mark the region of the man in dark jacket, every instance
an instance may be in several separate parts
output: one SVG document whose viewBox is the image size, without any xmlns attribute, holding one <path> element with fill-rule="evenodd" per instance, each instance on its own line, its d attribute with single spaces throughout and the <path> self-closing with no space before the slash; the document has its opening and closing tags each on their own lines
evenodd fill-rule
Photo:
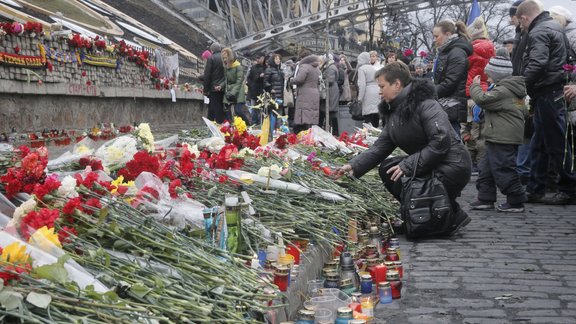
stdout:
<svg viewBox="0 0 576 324">
<path fill-rule="evenodd" d="M 258 96 L 262 95 L 264 88 L 264 74 L 266 67 L 264 64 L 265 55 L 259 55 L 256 61 L 256 64 L 253 64 L 247 77 L 248 92 L 247 99 L 252 107 L 257 104 L 257 100 Z M 254 125 L 260 124 L 260 110 L 256 109 L 253 109 L 251 118 Z"/>
<path fill-rule="evenodd" d="M 225 118 L 223 99 L 224 99 L 225 85 L 225 79 L 224 68 L 221 57 L 221 47 L 219 43 L 215 42 L 210 45 L 210 50 L 213 54 L 207 60 L 205 67 L 203 81 L 204 79 L 203 89 L 204 95 L 209 98 L 209 106 L 207 118 L 218 123 L 223 123 Z"/>
<path fill-rule="evenodd" d="M 516 16 L 517 8 L 525 0 L 518 0 L 509 8 L 510 20 L 515 27 L 516 34 L 512 42 L 512 50 L 510 54 L 513 72 L 512 73 L 513 76 L 522 76 L 521 72 L 523 56 L 526 48 L 527 32 L 523 30 Z M 518 147 L 517 166 L 517 171 L 521 179 L 521 182 L 525 185 L 530 177 L 530 141 L 532 133 L 532 117 L 530 116 L 526 118 L 526 126 L 524 131 L 525 141 Z M 505 45 L 508 49 L 508 46 L 505 41 Z"/>
<path fill-rule="evenodd" d="M 511 23 L 515 26 L 515 30 L 516 34 L 513 43 L 513 49 L 511 55 L 510 55 L 512 63 L 513 69 L 513 76 L 521 76 L 521 72 L 523 56 L 526 48 L 526 42 L 527 38 L 526 31 L 523 30 L 517 17 L 516 16 L 517 9 L 520 4 L 524 2 L 524 0 L 518 0 L 510 7 L 509 11 Z"/>
<path fill-rule="evenodd" d="M 567 63 L 568 52 L 562 27 L 544 11 L 539 1 L 527 0 L 518 6 L 516 14 L 522 28 L 527 32 L 526 51 L 523 58 L 522 73 L 525 79 L 528 93 L 533 100 L 534 112 L 534 133 L 531 144 L 531 169 L 530 178 L 527 187 L 529 201 L 536 203 L 541 202 L 558 205 L 576 204 L 576 175 L 571 171 L 572 161 L 572 153 L 569 146 L 565 153 L 565 142 L 566 126 L 563 87 L 564 74 L 563 65 Z M 552 197 L 545 199 L 545 190 L 549 165 L 558 173 L 557 186 L 559 192 Z"/>
</svg>

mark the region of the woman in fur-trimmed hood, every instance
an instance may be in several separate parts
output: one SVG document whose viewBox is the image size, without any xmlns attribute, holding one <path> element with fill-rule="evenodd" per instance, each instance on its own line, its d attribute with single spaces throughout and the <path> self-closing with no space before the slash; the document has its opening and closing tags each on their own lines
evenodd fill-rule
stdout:
<svg viewBox="0 0 576 324">
<path fill-rule="evenodd" d="M 431 81 L 423 79 L 411 79 L 409 68 L 401 62 L 393 62 L 380 69 L 376 74 L 382 100 L 379 106 L 384 125 L 381 135 L 371 147 L 354 158 L 339 170 L 339 174 L 351 172 L 358 178 L 380 164 L 380 175 L 387 189 L 400 201 L 401 183 L 400 178 L 404 175 L 411 176 L 415 169 L 416 176 L 428 175 L 433 172 L 445 186 L 451 202 L 454 216 L 453 224 L 446 234 L 452 234 L 471 221 L 455 200 L 469 181 L 471 173 L 471 162 L 470 155 L 453 130 L 446 113 L 434 98 L 435 90 Z M 402 149 L 409 156 L 388 158 L 396 148 Z"/>
</svg>

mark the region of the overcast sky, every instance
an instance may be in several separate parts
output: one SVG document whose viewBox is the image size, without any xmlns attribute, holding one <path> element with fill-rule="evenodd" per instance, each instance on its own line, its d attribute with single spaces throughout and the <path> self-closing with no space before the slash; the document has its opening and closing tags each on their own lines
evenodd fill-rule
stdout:
<svg viewBox="0 0 576 324">
<path fill-rule="evenodd" d="M 570 10 L 574 17 L 576 18 L 576 1 L 568 0 L 544 0 L 542 1 L 546 10 L 551 7 L 554 6 L 559 5 L 564 7 Z"/>
</svg>

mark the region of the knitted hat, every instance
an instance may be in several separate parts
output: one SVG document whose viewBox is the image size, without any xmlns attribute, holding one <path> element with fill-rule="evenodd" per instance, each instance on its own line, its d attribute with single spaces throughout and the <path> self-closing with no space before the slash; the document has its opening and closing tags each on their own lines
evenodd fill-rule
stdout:
<svg viewBox="0 0 576 324">
<path fill-rule="evenodd" d="M 518 0 L 513 3 L 514 4 L 510 7 L 509 11 L 509 15 L 511 16 L 515 16 L 517 11 L 518 6 L 525 1 L 523 0 Z"/>
<path fill-rule="evenodd" d="M 564 17 L 569 22 L 573 20 L 573 17 L 571 12 L 567 9 L 561 6 L 554 6 L 548 9 L 548 11 L 552 14 L 553 14 Z"/>
<path fill-rule="evenodd" d="M 500 56 L 496 56 L 491 58 L 489 62 L 486 66 L 484 72 L 496 83 L 507 77 L 512 75 L 513 70 L 512 69 L 512 63 L 508 58 Z"/>
<path fill-rule="evenodd" d="M 515 42 L 515 39 L 513 38 L 509 38 L 503 41 L 503 45 L 512 44 L 516 43 Z"/>
<path fill-rule="evenodd" d="M 505 47 L 501 47 L 497 49 L 495 53 L 495 56 L 499 57 L 503 57 L 507 59 L 510 59 L 510 55 L 508 51 Z"/>
<path fill-rule="evenodd" d="M 209 48 L 212 53 L 220 52 L 221 50 L 221 45 L 217 42 L 215 42 L 211 44 Z"/>
<path fill-rule="evenodd" d="M 488 32 L 483 18 L 481 17 L 477 17 L 469 27 L 468 25 L 468 32 L 472 40 L 484 38 L 484 39 L 488 39 Z"/>
</svg>

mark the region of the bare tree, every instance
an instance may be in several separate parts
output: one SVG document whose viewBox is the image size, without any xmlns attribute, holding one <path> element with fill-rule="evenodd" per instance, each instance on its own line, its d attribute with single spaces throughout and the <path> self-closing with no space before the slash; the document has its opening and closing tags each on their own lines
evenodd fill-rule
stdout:
<svg viewBox="0 0 576 324">
<path fill-rule="evenodd" d="M 375 48 L 375 44 L 374 42 L 376 22 L 380 20 L 381 22 L 383 15 L 383 11 L 376 6 L 380 4 L 381 0 L 367 0 L 366 2 L 368 8 L 366 14 L 368 25 L 368 46 L 367 50 L 371 50 Z"/>
<path fill-rule="evenodd" d="M 433 52 L 434 48 L 432 33 L 433 26 L 443 19 L 449 18 L 455 20 L 467 21 L 471 4 L 461 4 L 453 5 L 451 0 L 439 0 L 430 8 L 407 14 L 409 18 L 406 22 L 410 28 L 412 35 L 414 49 L 423 49 L 429 52 Z M 490 0 L 480 2 L 481 10 L 481 14 L 484 18 L 489 32 L 490 37 L 495 43 L 503 40 L 513 34 L 513 29 L 508 22 L 508 9 L 510 5 L 497 0 Z"/>
</svg>

